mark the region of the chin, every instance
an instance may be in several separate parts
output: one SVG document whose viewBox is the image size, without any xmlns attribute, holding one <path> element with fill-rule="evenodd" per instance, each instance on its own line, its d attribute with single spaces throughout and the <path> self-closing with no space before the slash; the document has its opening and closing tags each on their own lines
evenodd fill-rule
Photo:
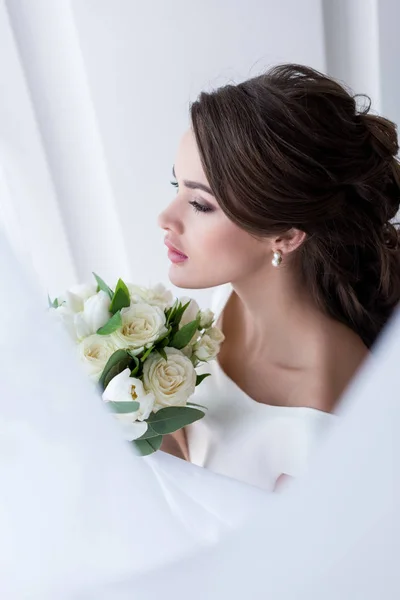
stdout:
<svg viewBox="0 0 400 600">
<path fill-rule="evenodd" d="M 181 267 L 182 266 L 171 265 L 169 271 L 169 280 L 175 287 L 185 289 L 206 289 L 218 286 L 224 282 L 215 281 L 210 278 L 201 277 L 189 272 Z"/>
</svg>

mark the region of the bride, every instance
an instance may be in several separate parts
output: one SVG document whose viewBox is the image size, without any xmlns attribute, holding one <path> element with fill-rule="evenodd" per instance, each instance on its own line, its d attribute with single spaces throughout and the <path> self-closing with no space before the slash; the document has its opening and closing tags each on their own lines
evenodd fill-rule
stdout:
<svg viewBox="0 0 400 600">
<path fill-rule="evenodd" d="M 400 168 L 396 158 L 398 147 L 395 126 L 389 121 L 356 106 L 356 100 L 339 83 L 305 66 L 284 65 L 236 86 L 230 85 L 211 93 L 203 93 L 191 108 L 191 127 L 181 140 L 174 168 L 177 196 L 159 218 L 171 259 L 170 279 L 178 288 L 203 288 L 224 285 L 216 294 L 215 308 L 217 323 L 226 337 L 218 359 L 212 367 L 212 376 L 198 389 L 196 402 L 209 408 L 204 419 L 165 441 L 163 449 L 199 465 L 272 491 L 282 476 L 296 476 L 303 472 L 321 433 L 330 424 L 336 404 L 373 345 L 400 298 L 400 236 L 392 221 L 400 206 Z"/>
<path fill-rule="evenodd" d="M 33 283 L 11 255 L 0 234 L 0 267 L 4 292 L 0 297 L 3 320 L 0 342 L 0 369 L 2 388 L 0 399 L 0 524 L 0 591 L 8 600 L 64 598 L 70 600 L 144 598 L 148 600 L 167 593 L 179 598 L 190 589 L 194 598 L 265 597 L 266 589 L 275 600 L 302 598 L 348 599 L 398 598 L 398 470 L 396 465 L 399 413 L 395 382 L 400 328 L 399 314 L 363 376 L 359 378 L 340 409 L 345 416 L 327 439 L 309 474 L 279 498 L 159 453 L 145 459 L 133 456 L 86 379 L 78 370 L 70 346 L 43 311 Z M 253 465 L 259 462 L 258 484 L 267 488 L 274 472 L 295 459 L 305 464 L 305 450 L 312 436 L 311 415 L 324 417 L 328 407 L 303 401 L 304 409 L 292 401 L 287 409 L 269 395 L 265 404 L 228 369 L 226 348 L 214 369 L 215 381 L 210 386 L 209 414 L 197 448 L 205 447 L 204 464 L 245 479 Z M 171 240 L 186 243 L 170 256 L 175 259 L 171 274 L 176 280 L 196 257 L 194 239 L 212 255 L 213 236 L 206 240 L 207 227 L 199 220 L 213 215 L 198 215 L 198 236 L 172 227 L 171 211 L 165 224 Z M 222 323 L 228 343 L 230 339 L 228 311 L 246 321 L 238 284 L 224 289 L 220 300 Z M 189 217 L 180 196 L 190 190 L 177 159 L 176 170 L 180 185 L 178 220 Z M 222 216 L 214 203 L 215 216 L 237 233 L 237 244 L 249 243 L 241 250 L 250 254 L 250 240 Z M 269 274 L 278 291 L 278 274 L 289 278 L 288 252 L 282 251 L 284 262 Z M 223 458 L 223 447 L 239 450 L 237 473 Z M 196 433 L 193 427 L 187 434 L 190 457 L 194 461 Z M 237 249 L 222 238 L 223 227 L 218 228 L 226 259 Z M 251 524 L 243 528 L 239 505 L 250 515 L 254 511 Z M 301 354 L 305 356 L 313 345 L 302 343 Z M 210 260 L 206 272 L 221 268 Z M 252 364 L 243 341 L 244 360 Z M 200 279 L 202 266 L 192 272 Z M 298 302 L 288 309 L 288 320 Z M 376 303 L 385 289 L 383 280 Z M 381 259 L 391 256 L 389 246 Z M 397 282 L 389 277 L 395 294 Z M 265 447 L 265 462 L 259 459 Z M 222 402 L 230 400 L 229 411 Z M 191 259 L 182 259 L 184 250 Z M 321 319 L 321 329 L 329 326 Z"/>
</svg>

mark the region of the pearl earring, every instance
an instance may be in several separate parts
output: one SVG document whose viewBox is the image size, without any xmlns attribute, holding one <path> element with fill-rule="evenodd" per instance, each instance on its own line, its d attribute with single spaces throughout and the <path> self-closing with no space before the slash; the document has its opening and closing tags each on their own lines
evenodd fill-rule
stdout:
<svg viewBox="0 0 400 600">
<path fill-rule="evenodd" d="M 272 264 L 275 267 L 279 267 L 282 262 L 282 254 L 279 250 L 275 250 L 273 253 Z"/>
</svg>

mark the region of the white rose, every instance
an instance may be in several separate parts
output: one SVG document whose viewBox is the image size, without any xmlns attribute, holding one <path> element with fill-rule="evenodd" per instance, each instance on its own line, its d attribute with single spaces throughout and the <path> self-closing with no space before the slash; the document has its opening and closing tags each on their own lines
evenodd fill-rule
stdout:
<svg viewBox="0 0 400 600">
<path fill-rule="evenodd" d="M 181 351 L 173 348 L 166 347 L 167 361 L 156 353 L 150 355 L 144 364 L 143 373 L 143 382 L 146 390 L 153 392 L 155 399 L 155 410 L 172 406 L 185 406 L 189 397 L 194 393 L 196 382 L 196 372 L 192 363 Z"/>
<path fill-rule="evenodd" d="M 78 346 L 78 355 L 84 367 L 90 378 L 94 381 L 98 381 L 110 357 L 117 349 L 113 343 L 111 336 L 103 336 L 94 334 L 82 340 Z"/>
<path fill-rule="evenodd" d="M 209 361 L 215 359 L 218 354 L 220 350 L 220 345 L 225 339 L 223 334 L 217 327 L 213 327 L 205 331 L 205 332 L 200 339 L 194 346 L 194 355 L 201 361 Z"/>
<path fill-rule="evenodd" d="M 126 369 L 111 380 L 103 393 L 102 397 L 105 402 L 130 402 L 134 401 L 140 404 L 139 409 L 131 413 L 115 414 L 115 416 L 122 426 L 124 432 L 124 436 L 127 441 L 131 441 L 140 437 L 147 431 L 148 425 L 144 422 L 150 415 L 153 410 L 155 399 L 153 394 L 145 391 L 142 383 L 140 380 L 130 376 L 130 370 Z"/>
<path fill-rule="evenodd" d="M 198 304 L 195 300 L 188 297 L 183 297 L 178 300 L 184 305 L 190 302 L 189 306 L 188 306 L 183 314 L 180 324 L 180 328 L 187 324 L 197 319 L 198 315 L 199 315 L 200 309 Z"/>
<path fill-rule="evenodd" d="M 136 354 L 159 339 L 167 330 L 165 326 L 166 320 L 164 312 L 160 307 L 142 303 L 132 304 L 130 307 L 121 309 L 122 327 L 112 334 L 117 346 L 121 348 L 131 348 Z"/>
<path fill-rule="evenodd" d="M 212 310 L 208 309 L 205 310 L 200 312 L 200 327 L 203 329 L 209 329 L 211 326 L 214 320 L 214 316 L 215 316 Z"/>
<path fill-rule="evenodd" d="M 172 292 L 166 289 L 164 285 L 158 284 L 150 288 L 146 288 L 130 284 L 127 285 L 133 302 L 138 303 L 146 303 L 153 306 L 157 306 L 163 310 L 165 310 L 173 305 L 174 299 Z"/>
</svg>

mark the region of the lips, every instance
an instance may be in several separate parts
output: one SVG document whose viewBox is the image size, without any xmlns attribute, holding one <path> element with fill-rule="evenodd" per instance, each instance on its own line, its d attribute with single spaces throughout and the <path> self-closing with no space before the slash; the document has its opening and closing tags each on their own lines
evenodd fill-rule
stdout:
<svg viewBox="0 0 400 600">
<path fill-rule="evenodd" d="M 166 239 L 165 242 L 166 247 L 167 245 L 168 251 L 168 256 L 171 261 L 172 262 L 176 264 L 184 262 L 189 258 L 171 243 L 170 241 Z"/>
</svg>

